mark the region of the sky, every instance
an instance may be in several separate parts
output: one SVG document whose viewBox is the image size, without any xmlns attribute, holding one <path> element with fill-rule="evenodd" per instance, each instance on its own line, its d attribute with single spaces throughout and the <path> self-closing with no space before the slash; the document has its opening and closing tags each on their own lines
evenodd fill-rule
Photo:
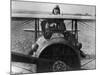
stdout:
<svg viewBox="0 0 100 75">
<path fill-rule="evenodd" d="M 12 12 L 15 12 L 18 11 L 16 12 L 20 11 L 18 12 L 23 11 L 33 11 L 46 12 L 50 12 L 51 13 L 53 8 L 57 5 L 59 5 L 61 12 L 62 13 L 75 14 L 86 14 L 87 13 L 91 15 L 95 15 L 95 6 L 87 5 L 77 5 L 73 4 L 75 5 L 71 4 L 64 4 L 50 3 L 36 2 L 34 2 L 30 1 L 32 2 L 26 1 L 12 1 Z"/>
</svg>

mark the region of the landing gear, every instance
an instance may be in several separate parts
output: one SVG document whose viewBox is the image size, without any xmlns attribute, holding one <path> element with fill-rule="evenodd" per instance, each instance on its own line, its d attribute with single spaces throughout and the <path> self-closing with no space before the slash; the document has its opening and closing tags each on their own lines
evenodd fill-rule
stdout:
<svg viewBox="0 0 100 75">
<path fill-rule="evenodd" d="M 64 61 L 58 60 L 56 61 L 55 61 L 52 67 L 52 70 L 55 72 L 66 71 L 71 69 L 69 65 L 67 65 Z"/>
</svg>

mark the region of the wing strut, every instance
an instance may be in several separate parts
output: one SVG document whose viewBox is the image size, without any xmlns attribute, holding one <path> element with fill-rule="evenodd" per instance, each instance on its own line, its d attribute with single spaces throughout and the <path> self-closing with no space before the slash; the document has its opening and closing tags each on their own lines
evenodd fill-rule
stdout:
<svg viewBox="0 0 100 75">
<path fill-rule="evenodd" d="M 37 41 L 38 34 L 39 28 L 39 19 L 37 18 L 35 18 L 35 41 Z"/>
</svg>

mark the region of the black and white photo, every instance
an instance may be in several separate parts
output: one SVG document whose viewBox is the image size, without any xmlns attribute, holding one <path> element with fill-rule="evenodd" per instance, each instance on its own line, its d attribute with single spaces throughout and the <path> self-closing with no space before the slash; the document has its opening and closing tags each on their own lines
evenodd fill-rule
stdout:
<svg viewBox="0 0 100 75">
<path fill-rule="evenodd" d="M 11 3 L 11 66 L 11 74 L 32 74 L 37 73 L 56 72 L 69 71 L 88 70 L 92 70 L 96 69 L 96 6 L 92 5 L 71 4 L 63 3 L 54 3 L 44 2 L 26 1 L 12 0 Z"/>
</svg>

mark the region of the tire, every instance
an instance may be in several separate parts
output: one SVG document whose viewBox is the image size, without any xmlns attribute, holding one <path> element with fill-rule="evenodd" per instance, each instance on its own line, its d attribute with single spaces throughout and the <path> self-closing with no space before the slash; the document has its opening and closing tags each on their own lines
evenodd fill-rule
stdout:
<svg viewBox="0 0 100 75">
<path fill-rule="evenodd" d="M 55 72 L 66 71 L 71 70 L 71 67 L 65 63 L 65 62 L 61 60 L 58 60 L 54 62 L 52 66 L 52 71 Z"/>
<path fill-rule="evenodd" d="M 38 61 L 37 67 L 37 71 L 38 73 L 45 72 L 56 72 L 67 71 L 71 70 L 71 67 L 64 61 L 59 59 L 57 60 L 48 59 L 50 60 L 46 59 L 42 59 L 44 60 Z"/>
</svg>

